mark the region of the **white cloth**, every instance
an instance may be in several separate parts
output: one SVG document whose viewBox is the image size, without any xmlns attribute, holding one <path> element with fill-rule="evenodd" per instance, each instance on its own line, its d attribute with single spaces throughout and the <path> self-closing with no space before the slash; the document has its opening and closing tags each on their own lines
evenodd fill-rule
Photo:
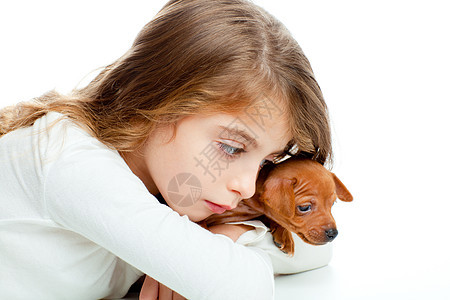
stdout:
<svg viewBox="0 0 450 300">
<path fill-rule="evenodd" d="M 236 244 L 223 235 L 211 233 L 159 202 L 130 170 L 117 151 L 111 150 L 67 119 L 60 121 L 62 114 L 50 113 L 35 122 L 33 126 L 14 131 L 0 138 L 0 299 L 94 299 L 123 297 L 132 283 L 145 273 L 189 299 L 274 299 L 274 271 L 292 270 L 303 271 L 303 264 L 294 259 L 288 258 L 270 242 L 270 233 L 259 224 L 256 229 L 243 234 Z M 316 267 L 326 264 L 328 259 L 316 261 Z"/>
</svg>

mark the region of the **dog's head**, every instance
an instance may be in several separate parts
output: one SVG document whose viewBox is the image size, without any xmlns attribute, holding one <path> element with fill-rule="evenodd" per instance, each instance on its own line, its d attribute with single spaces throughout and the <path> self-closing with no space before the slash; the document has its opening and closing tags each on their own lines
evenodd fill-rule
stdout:
<svg viewBox="0 0 450 300">
<path fill-rule="evenodd" d="M 353 200 L 352 195 L 334 173 L 330 172 L 320 164 L 312 160 L 291 158 L 284 163 L 275 166 L 264 179 L 259 182 L 259 200 L 264 206 L 264 213 L 270 218 L 291 232 L 296 234 L 306 242 L 315 245 L 322 245 L 332 241 L 338 234 L 335 221 L 331 213 L 331 208 L 337 199 L 348 202 Z"/>
</svg>

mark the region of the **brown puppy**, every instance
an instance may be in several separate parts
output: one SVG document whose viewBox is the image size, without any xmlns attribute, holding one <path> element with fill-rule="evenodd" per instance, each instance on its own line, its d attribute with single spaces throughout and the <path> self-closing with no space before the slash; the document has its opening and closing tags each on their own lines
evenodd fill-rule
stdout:
<svg viewBox="0 0 450 300">
<path fill-rule="evenodd" d="M 275 243 L 281 250 L 290 255 L 294 253 L 294 244 L 291 232 L 295 233 L 306 242 L 315 245 L 322 245 L 332 241 L 338 233 L 334 219 L 331 213 L 331 209 L 337 198 L 343 201 L 349 202 L 353 200 L 352 195 L 334 173 L 330 172 L 322 165 L 312 160 L 292 157 L 284 162 L 261 170 L 256 185 L 256 194 L 251 198 L 242 200 L 236 208 L 219 215 L 213 215 L 205 220 L 207 226 L 222 224 L 229 222 L 242 221 L 258 218 L 270 228 Z"/>
</svg>

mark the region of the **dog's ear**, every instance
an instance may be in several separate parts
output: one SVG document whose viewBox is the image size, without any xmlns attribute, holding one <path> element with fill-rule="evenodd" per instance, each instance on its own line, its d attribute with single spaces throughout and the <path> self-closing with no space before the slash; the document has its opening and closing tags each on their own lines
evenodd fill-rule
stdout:
<svg viewBox="0 0 450 300">
<path fill-rule="evenodd" d="M 351 194 L 345 186 L 340 180 L 334 173 L 331 173 L 336 187 L 336 192 L 338 199 L 342 200 L 340 201 L 350 202 L 353 200 L 353 196 Z"/>
<path fill-rule="evenodd" d="M 295 179 L 282 178 L 276 177 L 269 177 L 264 183 L 263 187 L 263 191 L 261 195 L 261 199 L 265 205 L 272 210 L 276 212 L 280 213 L 285 216 L 293 217 L 295 213 L 295 200 L 294 189 Z M 270 213 L 269 211 L 264 213 Z"/>
</svg>

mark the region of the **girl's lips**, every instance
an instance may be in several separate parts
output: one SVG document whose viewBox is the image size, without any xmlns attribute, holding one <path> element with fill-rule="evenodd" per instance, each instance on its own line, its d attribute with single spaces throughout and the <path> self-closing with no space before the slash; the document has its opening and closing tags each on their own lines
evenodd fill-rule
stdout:
<svg viewBox="0 0 450 300">
<path fill-rule="evenodd" d="M 230 209 L 229 207 L 221 206 L 211 202 L 207 200 L 205 200 L 205 202 L 210 210 L 214 213 L 218 214 L 222 214 L 223 213 L 228 209 Z"/>
</svg>

